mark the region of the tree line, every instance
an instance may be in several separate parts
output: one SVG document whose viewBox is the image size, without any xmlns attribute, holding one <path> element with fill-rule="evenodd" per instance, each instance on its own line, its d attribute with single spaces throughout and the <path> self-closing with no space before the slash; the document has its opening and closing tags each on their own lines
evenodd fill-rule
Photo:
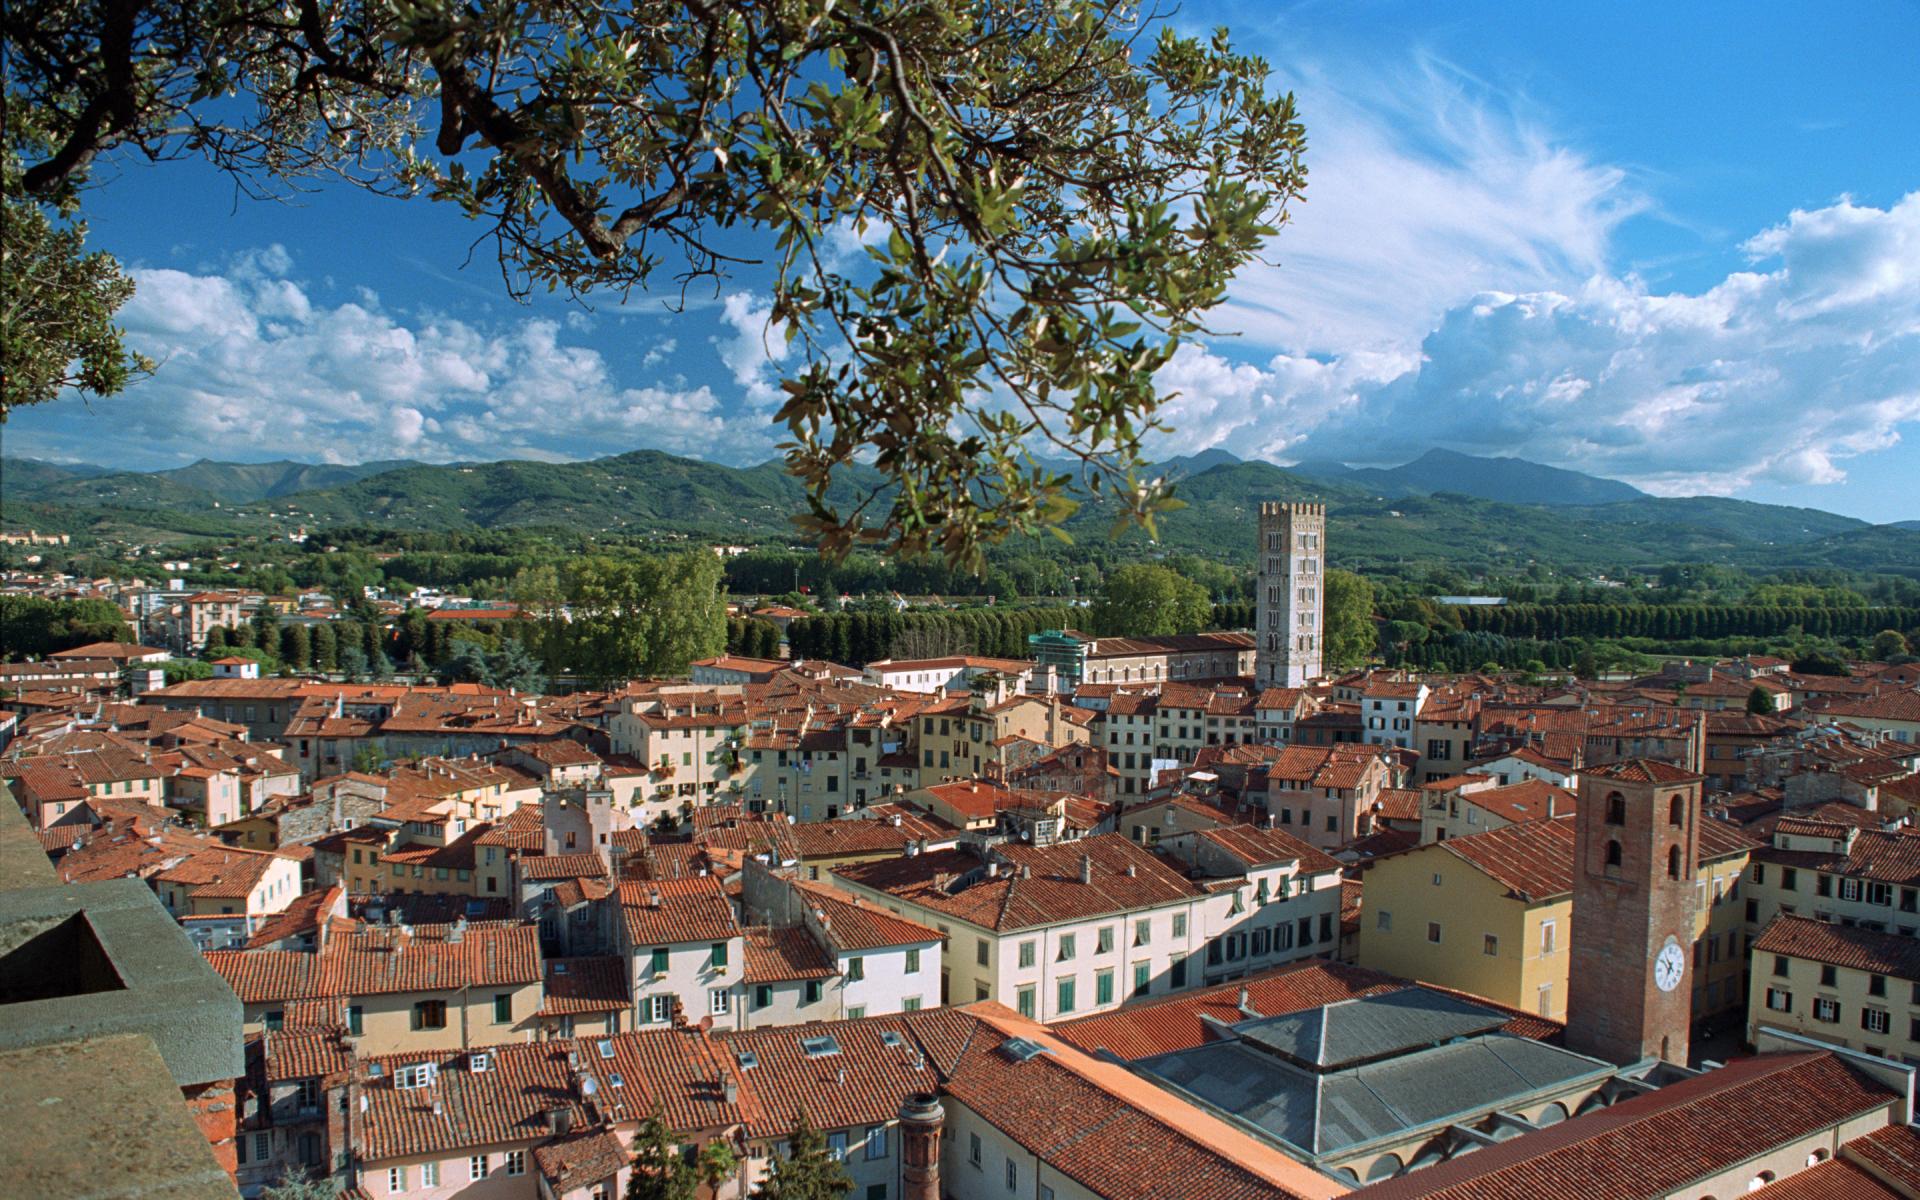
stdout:
<svg viewBox="0 0 1920 1200">
<path fill-rule="evenodd" d="M 1920 608 L 1792 607 L 1769 605 L 1602 605 L 1598 604 L 1458 606 L 1446 610 L 1462 629 L 1514 638 L 1539 639 L 1643 637 L 1664 640 L 1735 637 L 1773 637 L 1797 634 L 1819 637 L 1870 637 L 1882 630 L 1920 627 Z"/>
<path fill-rule="evenodd" d="M 1023 659 L 1029 656 L 1028 635 L 1071 626 L 1078 610 L 1063 606 L 1026 608 L 984 607 L 895 611 L 864 611 L 795 619 L 786 630 L 791 658 L 821 658 L 855 666 L 886 658 L 917 658 L 964 654 Z"/>
</svg>

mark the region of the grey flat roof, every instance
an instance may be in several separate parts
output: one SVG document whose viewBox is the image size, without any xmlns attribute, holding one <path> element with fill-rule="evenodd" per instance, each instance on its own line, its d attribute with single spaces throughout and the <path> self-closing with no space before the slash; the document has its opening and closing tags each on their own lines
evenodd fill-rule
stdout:
<svg viewBox="0 0 1920 1200">
<path fill-rule="evenodd" d="M 1502 1028 L 1510 1015 L 1445 992 L 1414 986 L 1391 992 L 1351 999 L 1280 1016 L 1248 1020 L 1233 1026 L 1236 1036 L 1258 1048 L 1311 1068 L 1331 1070 Z"/>
<path fill-rule="evenodd" d="M 1137 1062 L 1136 1071 L 1177 1087 L 1310 1156 L 1330 1156 L 1371 1140 L 1504 1108 L 1536 1092 L 1611 1073 L 1612 1065 L 1522 1037 L 1496 1032 L 1414 1050 L 1385 1060 L 1325 1073 L 1310 1071 L 1237 1040 L 1226 1040 Z"/>
</svg>

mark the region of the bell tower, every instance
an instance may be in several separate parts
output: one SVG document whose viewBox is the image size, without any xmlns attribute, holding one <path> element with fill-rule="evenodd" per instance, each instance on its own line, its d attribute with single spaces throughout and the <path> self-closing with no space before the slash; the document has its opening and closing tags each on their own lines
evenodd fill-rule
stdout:
<svg viewBox="0 0 1920 1200">
<path fill-rule="evenodd" d="M 1566 1044 L 1570 1049 L 1623 1065 L 1653 1056 L 1684 1067 L 1688 1062 L 1694 929 L 1698 900 L 1699 823 L 1702 818 L 1702 777 L 1666 763 L 1636 758 L 1582 773 L 1576 823 Z"/>
<path fill-rule="evenodd" d="M 1259 506 L 1259 562 L 1256 586 L 1256 681 L 1260 688 L 1297 688 L 1322 675 L 1325 505 L 1263 502 Z"/>
</svg>

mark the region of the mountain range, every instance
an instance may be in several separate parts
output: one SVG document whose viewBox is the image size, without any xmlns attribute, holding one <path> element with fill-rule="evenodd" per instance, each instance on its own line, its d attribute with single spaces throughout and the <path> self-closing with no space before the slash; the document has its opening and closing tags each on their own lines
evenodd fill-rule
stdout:
<svg viewBox="0 0 1920 1200">
<path fill-rule="evenodd" d="M 1357 567 L 1424 562 L 1505 567 L 1535 561 L 1567 569 L 1645 566 L 1678 561 L 1713 561 L 1760 568 L 1828 566 L 1913 573 L 1920 568 L 1920 527 L 1872 524 L 1837 514 L 1714 497 L 1655 498 L 1619 482 L 1511 458 L 1481 458 L 1437 449 L 1397 468 L 1353 468 L 1333 462 L 1283 468 L 1216 449 L 1159 463 L 1186 506 L 1161 518 L 1160 547 L 1245 559 L 1253 553 L 1249 531 L 1261 500 L 1314 500 L 1329 504 L 1330 542 L 1336 562 Z M 8 524 L 134 540 L 276 532 L 300 526 L 438 530 L 542 527 L 580 533 L 660 534 L 745 542 L 790 540 L 789 516 L 804 509 L 802 488 L 775 461 L 740 469 L 648 450 L 582 462 L 371 463 L 350 467 L 282 462 L 258 464 L 202 462 L 162 472 L 127 472 L 14 458 L 0 459 L 0 492 Z M 1113 515 L 1104 501 L 1090 498 L 1067 525 L 1079 542 L 1104 540 Z M 836 499 L 847 502 L 879 476 L 857 470 Z"/>
</svg>

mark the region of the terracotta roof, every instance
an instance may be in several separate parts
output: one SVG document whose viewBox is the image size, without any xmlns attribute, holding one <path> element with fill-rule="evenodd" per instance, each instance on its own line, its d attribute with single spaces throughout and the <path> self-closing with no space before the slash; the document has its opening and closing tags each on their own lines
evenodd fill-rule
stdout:
<svg viewBox="0 0 1920 1200">
<path fill-rule="evenodd" d="M 1364 1190 L 1366 1200 L 1561 1200 L 1587 1200 L 1599 1196 L 1622 1200 L 1668 1195 L 1691 1182 L 1738 1165 L 1793 1140 L 1893 1105 L 1898 1098 L 1889 1088 L 1855 1072 L 1831 1052 L 1767 1054 L 1744 1059 L 1526 1136 L 1493 1145 Z"/>
<path fill-rule="evenodd" d="M 1703 777 L 1662 761 L 1641 758 L 1628 760 L 1588 770 L 1585 774 L 1593 778 L 1611 778 L 1631 782 L 1662 784 L 1695 782 Z M 1675 727 L 1671 731 L 1676 737 L 1686 732 L 1685 728 Z"/>
<path fill-rule="evenodd" d="M 617 1134 L 608 1129 L 575 1134 L 543 1144 L 534 1150 L 535 1163 L 554 1195 L 563 1195 L 570 1191 L 588 1188 L 597 1183 L 610 1180 L 631 1161 L 631 1157 Z"/>
<path fill-rule="evenodd" d="M 793 885 L 804 900 L 815 908 L 827 923 L 829 939 L 835 949 L 843 953 L 859 952 L 945 940 L 947 936 L 934 927 L 889 912 L 840 889 L 809 881 L 794 881 Z"/>
<path fill-rule="evenodd" d="M 790 826 L 787 832 L 797 856 L 803 860 L 810 858 L 829 858 L 852 854 L 901 853 L 913 836 L 903 826 L 896 826 L 886 820 L 845 819 L 826 821 L 802 822 Z"/>
<path fill-rule="evenodd" d="M 720 942 L 742 934 L 720 878 L 709 875 L 675 879 L 659 879 L 643 882 L 621 882 L 616 890 L 628 943 L 638 948 L 688 942 Z"/>
<path fill-rule="evenodd" d="M 605 877 L 609 874 L 607 866 L 596 853 L 588 852 L 554 855 L 526 855 L 517 860 L 521 879 L 532 882 Z"/>
<path fill-rule="evenodd" d="M 321 1079 L 343 1075 L 351 1069 L 354 1061 L 352 1050 L 344 1039 L 345 1029 L 288 1029 L 279 1031 L 270 1030 L 261 1034 L 261 1041 L 265 1079 L 268 1083 L 316 1078 Z"/>
<path fill-rule="evenodd" d="M 1900 1200 L 1913 1194 L 1888 1188 L 1865 1170 L 1846 1159 L 1830 1159 L 1815 1166 L 1765 1186 L 1755 1193 L 1764 1200 Z"/>
<path fill-rule="evenodd" d="M 298 896 L 287 908 L 265 920 L 246 944 L 247 949 L 266 947 L 285 939 L 316 931 L 342 892 L 337 885 L 330 888 L 310 891 Z"/>
<path fill-rule="evenodd" d="M 626 1010 L 631 1002 L 628 980 L 628 962 L 624 957 L 610 955 L 548 959 L 546 963 L 545 998 L 539 1016 L 553 1016 Z"/>
<path fill-rule="evenodd" d="M 1781 914 L 1770 923 L 1753 945 L 1752 953 L 1781 955 L 1890 976 L 1903 980 L 1920 980 L 1920 940 L 1907 935 L 1883 933 L 1855 927 L 1845 927 L 1807 917 Z"/>
<path fill-rule="evenodd" d="M 1117 1011 L 1077 1019 L 1052 1026 L 1053 1032 L 1091 1053 L 1104 1050 L 1130 1061 L 1200 1046 L 1216 1037 L 1202 1016 L 1230 1025 L 1248 1019 L 1239 1006 L 1241 989 L 1246 988 L 1250 1007 L 1261 1016 L 1277 1016 L 1369 995 L 1395 991 L 1414 985 L 1408 980 L 1376 970 L 1325 959 L 1309 959 L 1273 968 L 1230 983 L 1131 1004 Z M 1468 997 L 1476 1003 L 1511 1014 L 1505 1032 L 1540 1040 L 1560 1035 L 1561 1024 L 1476 997 Z M 1466 994 L 1420 984 L 1450 994 Z"/>
<path fill-rule="evenodd" d="M 934 851 L 906 858 L 835 868 L 835 876 L 985 928 L 1011 930 L 1120 913 L 1194 898 L 1205 893 L 1156 855 L 1115 833 L 1044 847 L 1004 844 L 993 849 L 1004 865 L 997 878 L 987 878 L 982 860 L 965 850 Z M 1082 856 L 1091 860 L 1091 883 L 1080 882 Z"/>
<path fill-rule="evenodd" d="M 1900 1194 L 1910 1197 L 1920 1193 L 1920 1133 L 1913 1126 L 1895 1123 L 1875 1133 L 1846 1143 L 1842 1152 L 1843 1157 L 1859 1162 L 1880 1179 L 1888 1181 L 1901 1189 Z"/>
<path fill-rule="evenodd" d="M 1221 849 L 1248 867 L 1291 861 L 1297 863 L 1299 871 L 1306 874 L 1321 874 L 1341 871 L 1341 864 L 1325 853 L 1279 829 L 1263 829 L 1246 823 L 1199 830 L 1194 836 Z"/>
<path fill-rule="evenodd" d="M 381 1073 L 364 1085 L 369 1107 L 358 1123 L 360 1159 L 369 1164 L 402 1157 L 464 1153 L 474 1147 L 545 1142 L 552 1134 L 547 1114 L 555 1108 L 567 1109 L 574 1128 L 588 1127 L 593 1118 L 580 1099 L 582 1075 L 594 1082 L 594 1107 L 610 1120 L 640 1121 L 660 1104 L 672 1129 L 689 1132 L 727 1126 L 746 1119 L 740 1104 L 726 1100 L 721 1080 L 729 1068 L 708 1038 L 696 1029 L 626 1033 L 604 1040 L 562 1040 L 488 1047 L 485 1071 L 474 1071 L 467 1053 L 416 1053 L 375 1058 Z M 425 1087 L 396 1087 L 396 1070 L 428 1064 L 438 1069 Z"/>
<path fill-rule="evenodd" d="M 477 925 L 464 928 L 457 942 L 449 939 L 454 926 L 373 927 L 333 936 L 319 953 L 255 950 L 206 952 L 205 957 L 245 1004 L 314 998 L 453 990 L 469 986 L 502 986 L 540 983 L 542 976 L 537 927 L 531 924 L 493 926 Z"/>
<path fill-rule="evenodd" d="M 1572 893 L 1576 817 L 1519 822 L 1493 831 L 1449 839 L 1435 844 L 1475 867 L 1522 899 L 1534 903 Z M 1753 849 L 1755 844 L 1727 822 L 1706 818 L 1701 821 L 1699 863 L 1704 864 Z"/>
<path fill-rule="evenodd" d="M 744 947 L 744 982 L 749 985 L 831 977 L 838 973 L 833 960 L 804 927 L 751 926 L 743 929 Z"/>
<path fill-rule="evenodd" d="M 1511 822 L 1529 821 L 1568 815 L 1576 812 L 1578 800 L 1576 793 L 1540 780 L 1525 780 L 1518 783 L 1463 793 L 1462 801 L 1483 809 Z"/>
</svg>

